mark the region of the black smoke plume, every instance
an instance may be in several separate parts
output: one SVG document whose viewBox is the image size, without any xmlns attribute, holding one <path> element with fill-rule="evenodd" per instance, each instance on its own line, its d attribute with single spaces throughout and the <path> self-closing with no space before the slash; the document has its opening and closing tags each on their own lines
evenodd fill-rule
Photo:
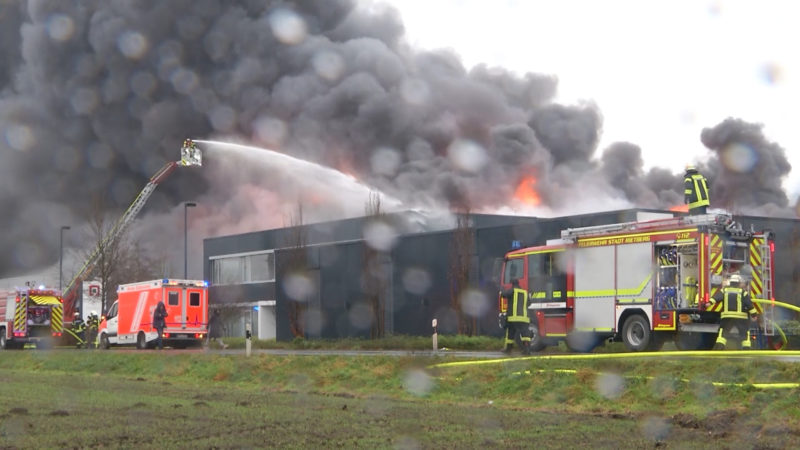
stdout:
<svg viewBox="0 0 800 450">
<path fill-rule="evenodd" d="M 0 227 L 0 277 L 56 262 L 59 225 L 81 223 L 93 198 L 100 195 L 121 212 L 161 165 L 176 158 L 181 143 L 186 137 L 228 139 L 272 149 L 342 171 L 411 206 L 468 207 L 475 213 L 521 208 L 513 193 L 522 180 L 533 175 L 544 210 L 561 213 L 606 206 L 667 207 L 681 202 L 682 175 L 657 168 L 644 172 L 641 150 L 633 144 L 617 143 L 598 159 L 595 151 L 602 132 L 602 115 L 595 104 L 563 105 L 554 103 L 558 78 L 548 74 L 515 75 L 504 69 L 480 65 L 468 71 L 453 51 L 417 51 L 407 45 L 399 15 L 393 8 L 345 0 L 307 1 L 140 0 L 28 1 L 0 0 Z M 206 236 L 282 225 L 271 205 L 297 202 L 296 192 L 283 190 L 291 181 L 282 173 L 210 153 L 201 171 L 177 171 L 152 197 L 142 215 L 144 221 L 179 208 L 182 201 L 203 200 L 196 214 L 206 214 Z M 703 140 L 719 153 L 731 139 L 751 145 L 758 155 L 756 182 L 764 182 L 768 190 L 740 197 L 737 207 L 768 202 L 782 208 L 787 203 L 777 183 L 789 170 L 781 149 L 757 139 L 758 130 L 724 134 L 725 123 Z M 711 170 L 719 202 L 725 202 L 733 188 L 722 178 L 728 172 Z M 323 211 L 333 219 L 341 211 L 318 205 L 310 211 Z"/>
</svg>

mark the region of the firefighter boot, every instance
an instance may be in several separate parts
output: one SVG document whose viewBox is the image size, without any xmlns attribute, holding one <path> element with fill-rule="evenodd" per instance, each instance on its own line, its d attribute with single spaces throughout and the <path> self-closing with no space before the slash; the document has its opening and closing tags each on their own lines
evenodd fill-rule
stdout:
<svg viewBox="0 0 800 450">
<path fill-rule="evenodd" d="M 745 339 L 741 341 L 741 349 L 744 350 L 749 350 L 752 348 L 751 345 L 750 331 L 749 330 L 746 332 L 746 336 Z"/>
<path fill-rule="evenodd" d="M 727 342 L 726 338 L 723 337 L 723 329 L 720 327 L 717 339 L 716 340 L 713 350 L 725 350 Z"/>
</svg>

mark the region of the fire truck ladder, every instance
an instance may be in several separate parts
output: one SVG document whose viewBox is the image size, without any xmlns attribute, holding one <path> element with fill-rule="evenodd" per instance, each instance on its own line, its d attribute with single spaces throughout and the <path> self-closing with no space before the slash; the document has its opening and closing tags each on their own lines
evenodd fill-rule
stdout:
<svg viewBox="0 0 800 450">
<path fill-rule="evenodd" d="M 769 239 L 764 239 L 764 242 L 758 246 L 762 264 L 761 268 L 762 292 L 763 298 L 768 299 L 774 299 L 774 295 L 772 281 L 772 262 Z M 769 319 L 763 321 L 765 334 L 769 336 L 774 336 L 775 332 L 774 315 L 774 305 L 764 305 L 763 310 L 764 319 Z"/>
<path fill-rule="evenodd" d="M 64 305 L 64 319 L 71 322 L 75 312 L 78 286 L 94 268 L 103 250 L 111 247 L 133 221 L 157 187 L 162 181 L 174 171 L 177 166 L 202 166 L 202 154 L 191 139 L 185 140 L 181 149 L 181 161 L 170 161 L 158 170 L 150 179 L 147 184 L 112 228 L 103 238 L 65 289 L 62 297 Z"/>
<path fill-rule="evenodd" d="M 687 226 L 694 227 L 708 225 L 726 225 L 732 222 L 731 216 L 723 214 L 708 214 L 702 215 L 676 217 L 640 222 L 630 222 L 566 229 L 561 231 L 561 238 L 574 240 L 583 237 L 597 236 L 614 233 L 631 232 L 666 229 Z"/>
</svg>

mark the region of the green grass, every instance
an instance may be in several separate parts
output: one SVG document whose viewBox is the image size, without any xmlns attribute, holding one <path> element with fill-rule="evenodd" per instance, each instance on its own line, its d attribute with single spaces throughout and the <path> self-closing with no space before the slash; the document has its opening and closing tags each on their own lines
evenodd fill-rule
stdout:
<svg viewBox="0 0 800 450">
<path fill-rule="evenodd" d="M 294 356 L 223 354 L 212 352 L 181 352 L 22 351 L 0 353 L 0 447 L 224 448 L 237 447 L 323 448 L 497 448 L 506 447 L 579 448 L 589 444 L 597 448 L 642 448 L 662 442 L 677 448 L 732 447 L 787 447 L 800 436 L 798 390 L 761 390 L 746 386 L 712 386 L 711 381 L 746 383 L 800 381 L 800 369 L 796 364 L 765 360 L 722 360 L 718 359 L 600 360 L 511 359 L 451 367 L 436 367 L 438 363 L 456 361 L 451 357 L 325 356 Z"/>
</svg>

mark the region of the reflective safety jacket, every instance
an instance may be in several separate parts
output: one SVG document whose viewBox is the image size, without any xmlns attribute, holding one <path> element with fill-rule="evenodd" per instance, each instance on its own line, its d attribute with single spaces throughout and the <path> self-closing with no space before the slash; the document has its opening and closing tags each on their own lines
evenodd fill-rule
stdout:
<svg viewBox="0 0 800 450">
<path fill-rule="evenodd" d="M 512 290 L 508 290 L 503 293 L 508 298 L 507 321 L 510 322 L 517 322 L 530 323 L 530 319 L 528 316 L 527 300 L 528 296 L 527 292 L 523 289 L 519 288 L 515 288 Z"/>
<path fill-rule="evenodd" d="M 684 181 L 685 187 L 685 202 L 690 210 L 691 209 L 710 205 L 708 184 L 706 178 L 700 174 L 695 172 L 693 173 L 687 173 Z"/>
<path fill-rule="evenodd" d="M 740 288 L 736 287 L 727 287 L 722 290 L 721 294 L 717 294 L 711 301 L 712 306 L 711 310 L 720 310 L 716 303 L 721 303 L 721 313 L 720 317 L 723 319 L 729 318 L 734 319 L 747 319 L 749 315 L 757 312 L 752 303 L 749 293 L 745 292 Z"/>
</svg>

